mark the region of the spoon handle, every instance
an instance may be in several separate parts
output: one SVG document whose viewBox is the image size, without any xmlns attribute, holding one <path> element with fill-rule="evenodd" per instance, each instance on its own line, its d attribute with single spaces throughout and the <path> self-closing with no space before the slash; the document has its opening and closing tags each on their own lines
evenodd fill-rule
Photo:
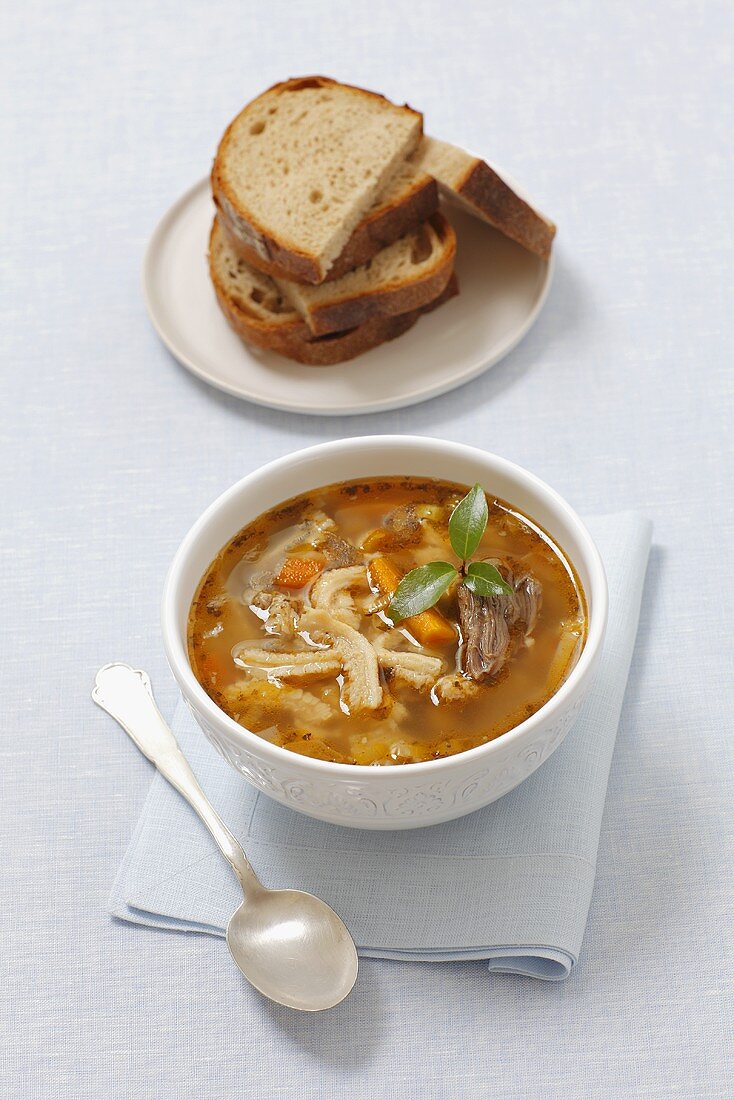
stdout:
<svg viewBox="0 0 734 1100">
<path fill-rule="evenodd" d="M 169 783 L 185 798 L 201 819 L 237 875 L 246 896 L 262 888 L 260 883 L 242 848 L 211 805 L 154 700 L 151 684 L 147 673 L 120 662 L 114 662 L 106 665 L 97 672 L 92 699 L 119 723 L 144 755 L 150 760 Z"/>
</svg>

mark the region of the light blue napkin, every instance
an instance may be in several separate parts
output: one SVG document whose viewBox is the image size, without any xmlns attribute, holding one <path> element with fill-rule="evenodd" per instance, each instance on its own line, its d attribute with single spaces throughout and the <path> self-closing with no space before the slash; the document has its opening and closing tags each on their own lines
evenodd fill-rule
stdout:
<svg viewBox="0 0 734 1100">
<path fill-rule="evenodd" d="M 555 754 L 518 788 L 497 802 L 457 821 L 420 830 L 384 833 L 342 828 L 312 820 L 281 806 L 254 790 L 220 758 L 180 702 L 172 727 L 212 803 L 239 839 L 267 886 L 303 888 L 325 899 L 346 920 L 362 955 L 417 961 L 487 959 L 490 970 L 553 979 L 565 978 L 578 960 L 594 883 L 596 857 L 610 765 L 635 637 L 651 535 L 651 523 L 637 514 L 626 514 L 593 518 L 588 524 L 605 562 L 610 590 L 610 617 L 603 655 L 596 682 L 575 726 Z M 111 914 L 129 921 L 163 928 L 223 935 L 227 920 L 242 898 L 234 877 L 196 816 L 161 777 L 156 775 L 110 897 Z"/>
</svg>

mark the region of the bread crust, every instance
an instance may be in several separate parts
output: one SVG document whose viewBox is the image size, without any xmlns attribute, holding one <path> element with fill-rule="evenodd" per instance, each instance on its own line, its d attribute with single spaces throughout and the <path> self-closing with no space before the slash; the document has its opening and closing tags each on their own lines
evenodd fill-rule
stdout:
<svg viewBox="0 0 734 1100">
<path fill-rule="evenodd" d="M 257 264 L 247 257 L 260 270 L 270 274 L 278 272 L 281 276 L 302 283 L 319 284 L 329 276 L 330 270 L 323 271 L 320 263 L 313 255 L 277 240 L 237 198 L 228 184 L 223 168 L 233 130 L 241 116 L 265 96 L 284 91 L 297 91 L 303 88 L 324 87 L 337 85 L 387 103 L 387 98 L 377 93 L 321 76 L 306 76 L 277 83 L 250 102 L 229 124 L 220 142 L 211 171 L 211 187 L 215 203 L 230 230 L 257 260 Z M 416 137 L 416 147 L 422 138 L 422 115 L 406 104 L 403 108 L 416 116 L 420 124 Z M 342 268 L 342 274 L 350 268 Z"/>
<path fill-rule="evenodd" d="M 238 310 L 234 304 L 215 287 L 220 307 L 233 330 L 247 343 L 279 354 L 287 358 L 312 366 L 328 366 L 349 360 L 407 331 L 418 320 L 419 311 L 400 317 L 380 317 L 346 333 L 338 333 L 328 337 L 314 338 L 309 334 L 305 337 L 291 327 L 273 329 L 267 334 L 261 328 L 252 326 L 247 315 Z"/>
<path fill-rule="evenodd" d="M 367 262 L 382 249 L 425 221 L 439 209 L 439 194 L 437 182 L 427 174 L 416 179 L 399 202 L 380 207 L 358 224 L 342 252 L 334 262 L 323 282 L 333 281 L 354 268 Z M 244 241 L 215 194 L 214 198 L 220 222 L 234 251 L 256 269 L 268 275 L 308 283 L 312 280 L 301 279 L 296 280 L 283 264 L 276 259 L 265 259 L 249 244 Z"/>
<path fill-rule="evenodd" d="M 213 244 L 218 228 L 215 220 L 210 237 L 209 265 L 211 278 L 220 308 L 235 333 L 247 343 L 308 365 L 327 366 L 347 361 L 389 340 L 396 338 L 414 325 L 422 313 L 432 311 L 459 292 L 456 276 L 452 275 L 442 293 L 423 307 L 398 316 L 376 315 L 364 324 L 349 331 L 315 339 L 305 322 L 291 318 L 269 322 L 249 312 L 235 301 L 220 280 L 212 260 Z"/>
<path fill-rule="evenodd" d="M 305 319 L 312 334 L 318 336 L 353 328 L 363 324 L 375 315 L 392 316 L 421 308 L 438 297 L 446 287 L 452 274 L 456 250 L 456 238 L 453 228 L 442 213 L 436 212 L 429 220 L 441 243 L 431 264 L 418 280 L 405 280 L 403 284 L 387 289 L 340 299 L 314 306 L 308 313 Z"/>
<path fill-rule="evenodd" d="M 526 202 L 484 161 L 476 160 L 460 183 L 456 186 L 455 191 L 458 196 L 477 209 L 486 220 L 506 236 L 545 260 L 549 258 L 557 226 L 544 218 Z"/>
</svg>

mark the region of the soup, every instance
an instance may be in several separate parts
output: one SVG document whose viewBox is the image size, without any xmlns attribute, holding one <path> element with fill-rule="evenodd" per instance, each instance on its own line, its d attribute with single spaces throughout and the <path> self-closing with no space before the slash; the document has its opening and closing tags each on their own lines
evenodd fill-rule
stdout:
<svg viewBox="0 0 734 1100">
<path fill-rule="evenodd" d="M 545 531 L 506 501 L 487 496 L 487 524 L 471 560 L 492 564 L 505 588 L 489 596 L 472 592 L 449 535 L 449 520 L 468 487 L 438 480 L 388 477 L 331 485 L 294 498 L 252 521 L 233 537 L 207 569 L 193 600 L 188 625 L 188 655 L 198 681 L 216 704 L 245 728 L 290 751 L 328 761 L 372 765 L 395 765 L 440 758 L 478 746 L 502 735 L 533 714 L 555 693 L 574 667 L 586 638 L 587 619 L 584 592 L 570 562 Z M 395 622 L 395 589 L 411 570 L 437 560 L 457 567 L 460 574 L 429 610 Z"/>
</svg>

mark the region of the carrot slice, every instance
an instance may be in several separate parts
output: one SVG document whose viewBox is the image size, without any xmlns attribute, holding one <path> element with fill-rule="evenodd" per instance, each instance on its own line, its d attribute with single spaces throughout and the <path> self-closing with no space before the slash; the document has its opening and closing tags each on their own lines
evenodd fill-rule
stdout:
<svg viewBox="0 0 734 1100">
<path fill-rule="evenodd" d="M 456 629 L 435 607 L 426 611 L 402 621 L 401 625 L 407 628 L 421 644 L 430 647 L 443 647 L 456 642 Z M 371 582 L 381 595 L 392 597 L 403 576 L 399 569 L 386 557 L 376 557 L 369 563 L 368 570 Z"/>
<path fill-rule="evenodd" d="M 275 583 L 282 587 L 297 590 L 303 587 L 317 576 L 324 569 L 324 561 L 316 558 L 307 558 L 291 557 L 285 559 L 280 571 L 275 578 Z"/>
<path fill-rule="evenodd" d="M 383 528 L 376 528 L 366 536 L 361 545 L 362 550 L 368 553 L 384 548 L 385 537 L 387 533 Z"/>
</svg>

